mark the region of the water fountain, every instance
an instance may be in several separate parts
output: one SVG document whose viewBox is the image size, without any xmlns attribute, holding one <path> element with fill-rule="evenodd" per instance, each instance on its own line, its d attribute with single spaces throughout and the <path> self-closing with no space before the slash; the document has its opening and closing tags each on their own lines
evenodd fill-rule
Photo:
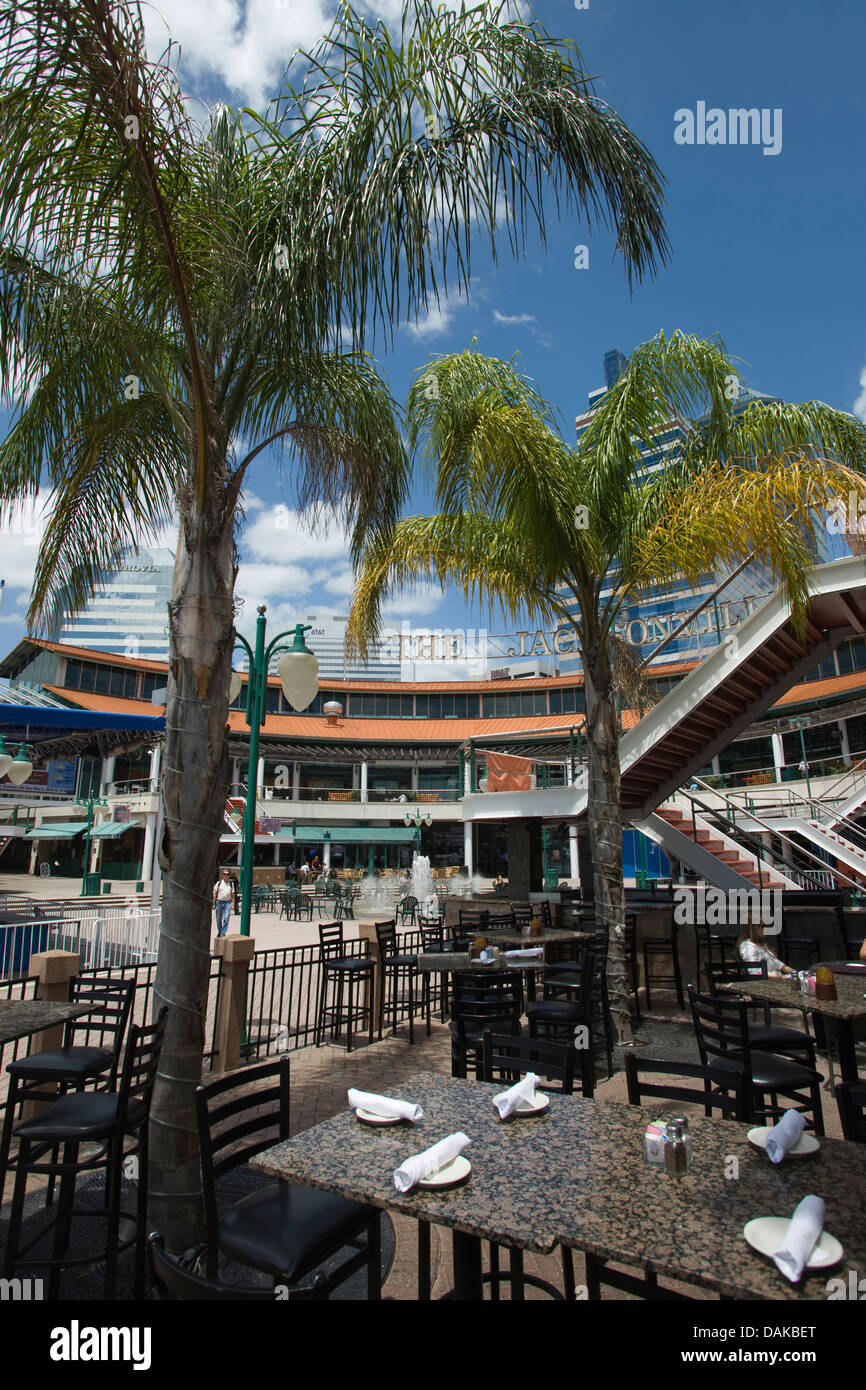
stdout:
<svg viewBox="0 0 866 1390">
<path fill-rule="evenodd" d="M 430 869 L 430 861 L 428 856 L 423 856 L 416 853 L 413 857 L 411 873 L 411 882 L 410 893 L 418 900 L 420 915 L 424 917 L 439 917 L 439 903 Z"/>
</svg>

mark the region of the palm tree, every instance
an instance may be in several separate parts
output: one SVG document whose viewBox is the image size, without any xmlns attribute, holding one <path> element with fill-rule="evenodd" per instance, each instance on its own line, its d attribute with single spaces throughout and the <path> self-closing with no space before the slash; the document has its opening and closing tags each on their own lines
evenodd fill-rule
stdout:
<svg viewBox="0 0 866 1390">
<path fill-rule="evenodd" d="M 448 12 L 425 0 L 407 9 L 396 41 L 346 7 L 315 53 L 297 55 L 268 117 L 219 109 L 197 130 L 185 110 L 171 52 L 150 62 L 139 7 L 116 0 L 0 0 L 0 388 L 21 401 L 0 452 L 0 504 L 50 488 L 53 512 L 40 552 L 29 621 L 50 631 L 64 611 L 81 605 L 124 547 L 171 515 L 180 521 L 172 600 L 160 856 L 165 898 L 156 991 L 172 1010 L 154 1106 L 151 1214 L 174 1250 L 195 1242 L 201 1222 L 193 1098 L 201 1073 L 209 963 L 210 900 L 226 781 L 225 732 L 234 631 L 235 531 L 248 469 L 269 444 L 288 448 L 301 495 L 343 509 L 357 557 L 366 538 L 394 525 L 406 493 L 407 467 L 393 401 L 362 345 L 431 307 L 449 287 L 466 291 L 473 233 L 520 253 L 529 228 L 544 240 L 548 200 L 613 228 L 630 281 L 651 273 L 667 253 L 659 170 L 615 112 L 596 98 L 577 51 L 495 3 Z M 334 348 L 348 324 L 353 350 Z"/>
<path fill-rule="evenodd" d="M 726 393 L 733 367 L 720 341 L 703 341 L 676 332 L 639 346 L 615 385 L 605 394 L 575 448 L 565 444 L 555 430 L 552 410 L 513 364 L 490 359 L 472 350 L 437 358 L 417 372 L 409 397 L 409 441 L 436 470 L 439 515 L 409 518 L 371 538 L 365 547 L 347 637 L 363 653 L 378 630 L 381 600 L 427 577 L 458 584 L 468 598 L 487 601 L 511 620 L 528 611 L 531 620 L 572 624 L 584 671 L 588 754 L 588 831 L 592 855 L 596 910 L 610 928 L 609 993 L 620 1042 L 631 1038 L 623 952 L 624 910 L 617 690 L 632 690 L 636 668 L 615 628 L 621 610 L 650 587 L 676 581 L 695 586 L 707 574 L 758 556 L 791 600 L 795 623 L 803 620 L 814 553 L 811 542 L 820 509 L 862 490 L 866 464 L 866 427 L 852 417 L 821 404 L 787 405 L 756 403 L 736 414 Z M 659 473 L 645 472 L 645 452 L 673 418 L 690 423 L 678 456 Z"/>
</svg>

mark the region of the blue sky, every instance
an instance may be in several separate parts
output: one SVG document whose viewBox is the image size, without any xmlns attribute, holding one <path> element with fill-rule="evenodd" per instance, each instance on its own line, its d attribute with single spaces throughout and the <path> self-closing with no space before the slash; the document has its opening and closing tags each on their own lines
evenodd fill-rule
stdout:
<svg viewBox="0 0 866 1390">
<path fill-rule="evenodd" d="M 468 303 L 451 297 L 416 327 L 401 327 L 393 352 L 376 354 L 398 399 L 403 399 L 412 371 L 434 353 L 464 349 L 475 336 L 481 351 L 506 358 L 518 351 L 523 368 L 558 409 L 566 438 L 574 439 L 574 414 L 585 406 L 587 391 L 602 384 L 602 354 L 612 346 L 626 352 L 661 329 L 722 336 L 731 354 L 743 359 L 745 382 L 790 400 L 818 399 L 866 417 L 866 323 L 862 243 L 866 198 L 863 163 L 866 127 L 861 58 L 866 47 L 866 9 L 860 0 L 837 0 L 823 7 L 800 0 L 735 0 L 709 5 L 683 0 L 591 0 L 578 11 L 571 0 L 538 0 L 532 12 L 551 34 L 576 41 L 599 91 L 649 147 L 666 177 L 671 261 L 654 279 L 629 291 L 621 262 L 612 260 L 613 237 L 573 219 L 550 225 L 546 250 L 533 241 L 519 264 L 504 251 L 496 266 L 479 238 Z M 197 98 L 258 105 L 275 90 L 281 64 L 323 30 L 333 7 L 322 0 L 156 0 L 183 49 L 183 88 Z M 250 613 L 261 600 L 287 619 L 301 609 L 346 610 L 352 583 L 341 536 L 312 541 L 299 528 L 288 533 L 261 524 L 276 503 L 296 501 L 265 456 L 250 477 L 249 535 L 238 588 Z M 708 107 L 782 110 L 780 153 L 766 156 L 760 145 L 681 145 L 674 140 L 676 110 Z M 482 608 L 468 608 L 459 593 L 413 595 L 394 605 L 392 618 L 434 628 L 503 627 Z M 23 633 L 22 613 L 35 546 L 16 536 L 5 538 L 7 597 L 0 623 L 0 643 L 7 651 Z M 419 481 L 410 511 L 429 511 L 430 497 Z M 574 269 L 574 247 L 589 246 L 589 269 Z M 390 18 L 398 7 L 388 0 L 366 11 Z"/>
</svg>

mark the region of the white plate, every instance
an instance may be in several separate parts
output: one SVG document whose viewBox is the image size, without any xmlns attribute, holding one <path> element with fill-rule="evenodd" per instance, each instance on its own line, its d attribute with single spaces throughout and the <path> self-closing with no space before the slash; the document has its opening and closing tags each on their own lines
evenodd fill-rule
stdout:
<svg viewBox="0 0 866 1390">
<path fill-rule="evenodd" d="M 744 1228 L 743 1234 L 749 1245 L 759 1253 L 771 1258 L 782 1242 L 790 1222 L 789 1218 L 775 1217 L 761 1217 L 748 1222 Z M 825 1269 L 837 1264 L 844 1256 L 843 1247 L 837 1239 L 824 1230 L 806 1265 L 806 1269 Z"/>
<path fill-rule="evenodd" d="M 820 1146 L 815 1136 L 803 1130 L 796 1141 L 788 1150 L 786 1156 L 798 1157 L 811 1155 L 819 1150 Z M 773 1126 L 750 1129 L 747 1134 L 748 1140 L 756 1147 L 765 1150 L 767 1137 Z"/>
<path fill-rule="evenodd" d="M 550 1101 L 549 1095 L 541 1092 L 536 1092 L 534 1103 L 522 1099 L 507 1118 L 533 1116 L 541 1113 L 548 1108 Z M 501 1095 L 495 1099 L 502 1099 Z"/>
<path fill-rule="evenodd" d="M 453 1159 L 436 1173 L 420 1181 L 417 1186 L 424 1189 L 439 1190 L 457 1186 L 466 1181 L 470 1175 L 471 1167 L 469 1160 L 460 1154 Z"/>
<path fill-rule="evenodd" d="M 402 1116 L 385 1116 L 363 1108 L 359 1106 L 355 1111 L 356 1117 L 363 1123 L 371 1125 L 382 1125 L 386 1126 L 408 1122 Z"/>
</svg>

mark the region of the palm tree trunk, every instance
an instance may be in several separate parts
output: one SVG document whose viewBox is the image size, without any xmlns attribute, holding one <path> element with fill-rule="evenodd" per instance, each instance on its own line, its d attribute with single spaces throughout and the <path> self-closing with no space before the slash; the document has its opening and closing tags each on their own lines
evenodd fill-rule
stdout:
<svg viewBox="0 0 866 1390">
<path fill-rule="evenodd" d="M 229 678 L 234 638 L 233 594 L 235 571 L 232 518 L 196 516 L 181 521 L 170 608 L 170 651 L 162 789 L 164 826 L 158 850 L 164 885 L 163 909 L 155 992 L 157 1008 L 169 1005 L 168 1027 L 152 1108 L 149 1177 L 149 1223 L 161 1231 L 169 1250 L 180 1251 L 201 1240 L 202 1218 L 199 1154 L 194 1105 L 195 1087 L 201 1082 L 210 968 L 212 900 L 227 779 L 226 730 Z M 214 459 L 212 478 L 223 471 L 225 461 Z"/>
<path fill-rule="evenodd" d="M 583 649 L 586 688 L 588 757 L 588 789 L 587 820 L 593 859 L 596 915 L 609 927 L 607 981 L 615 1044 L 622 1045 L 632 1040 L 631 1018 L 627 985 L 625 953 L 625 899 L 622 857 L 622 824 L 620 796 L 619 733 L 610 680 L 601 663 Z"/>
</svg>

